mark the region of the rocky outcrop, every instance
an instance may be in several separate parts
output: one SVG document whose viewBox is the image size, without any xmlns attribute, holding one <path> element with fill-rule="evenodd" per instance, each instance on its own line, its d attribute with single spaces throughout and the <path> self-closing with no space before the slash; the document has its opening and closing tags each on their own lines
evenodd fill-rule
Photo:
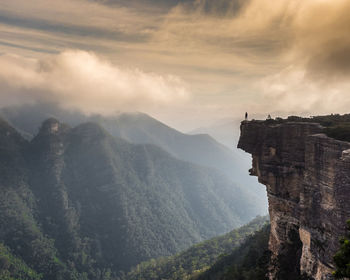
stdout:
<svg viewBox="0 0 350 280">
<path fill-rule="evenodd" d="M 295 122 L 276 123 L 267 121 L 244 121 L 241 125 L 241 135 L 238 147 L 251 154 L 253 158 L 253 166 L 250 171 L 251 175 L 257 176 L 260 183 L 266 186 L 268 195 L 271 224 L 269 247 L 272 253 L 269 269 L 269 279 L 332 279 L 331 273 L 334 268 L 332 261 L 333 255 L 337 251 L 339 238 L 345 233 L 345 221 L 350 218 L 350 143 L 336 140 L 328 137 L 322 133 L 322 128 L 318 123 Z"/>
</svg>

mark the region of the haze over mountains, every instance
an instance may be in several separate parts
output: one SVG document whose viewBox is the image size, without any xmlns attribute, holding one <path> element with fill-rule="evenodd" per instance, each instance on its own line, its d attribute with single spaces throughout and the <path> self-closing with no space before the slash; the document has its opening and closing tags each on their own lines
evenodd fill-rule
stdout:
<svg viewBox="0 0 350 280">
<path fill-rule="evenodd" d="M 222 119 L 224 120 L 217 121 L 213 123 L 208 124 L 207 126 L 203 126 L 189 131 L 188 134 L 194 135 L 197 134 L 208 134 L 215 138 L 219 142 L 230 148 L 236 148 L 238 142 L 239 136 L 239 129 L 240 123 L 243 119 Z"/>
<path fill-rule="evenodd" d="M 235 148 L 237 139 L 236 133 L 239 133 L 238 124 L 231 121 L 222 123 L 206 128 L 199 129 L 188 134 L 183 133 L 174 129 L 144 113 L 120 113 L 113 116 L 106 117 L 99 115 L 95 115 L 87 116 L 77 111 L 70 111 L 62 109 L 54 104 L 46 103 L 41 104 L 25 105 L 18 107 L 9 107 L 1 109 L 0 114 L 6 119 L 24 135 L 29 138 L 36 134 L 42 122 L 48 118 L 53 117 L 72 126 L 91 121 L 99 124 L 105 128 L 111 135 L 122 138 L 132 143 L 139 144 L 153 144 L 158 146 L 168 152 L 176 158 L 204 166 L 211 167 L 224 174 L 238 186 L 244 188 L 245 192 L 250 192 L 251 200 L 261 207 L 266 209 L 261 214 L 267 213 L 267 203 L 265 187 L 259 184 L 255 178 L 248 176 L 248 171 L 250 168 L 251 160 L 250 156 Z M 221 143 L 216 140 L 217 138 Z"/>
<path fill-rule="evenodd" d="M 133 144 L 111 134 L 98 123 L 87 122 L 73 128 L 53 118 L 47 120 L 41 125 L 37 134 L 33 135 L 34 130 L 26 129 L 33 119 L 22 117 L 17 119 L 12 116 L 12 120 L 31 140 L 26 139 L 5 121 L 0 122 L 0 166 L 2 174 L 0 188 L 0 239 L 5 247 L 18 256 L 32 269 L 44 275 L 44 279 L 108 279 L 108 275 L 118 275 L 120 271 L 128 271 L 132 266 L 151 258 L 170 255 L 182 250 L 199 241 L 224 233 L 264 212 L 264 200 L 257 195 L 253 196 L 249 189 L 234 184 L 231 179 L 213 168 L 181 160 L 153 144 Z M 131 138 L 131 131 L 139 131 L 129 124 L 129 131 L 122 119 L 133 120 L 129 115 L 122 115 L 118 118 L 125 127 L 123 132 L 136 142 L 137 137 Z M 148 121 L 153 125 L 155 120 L 143 115 L 130 115 Z M 213 147 L 220 146 L 208 136 L 204 136 Z M 150 136 L 156 133 L 149 131 Z M 163 125 L 163 129 L 170 129 Z"/>
<path fill-rule="evenodd" d="M 232 151 L 233 151 L 234 155 L 235 162 L 239 162 L 239 166 L 242 173 L 238 175 L 234 171 L 230 174 L 234 176 L 233 180 L 239 182 L 248 187 L 256 193 L 260 194 L 263 197 L 265 194 L 265 188 L 258 183 L 256 178 L 250 176 L 246 176 L 247 172 L 251 167 L 252 160 L 250 155 L 241 150 L 236 148 L 237 146 L 240 133 L 240 124 L 242 119 L 227 118 L 207 125 L 187 132 L 192 135 L 201 134 L 207 134 L 211 136 L 220 143 L 224 145 Z"/>
</svg>

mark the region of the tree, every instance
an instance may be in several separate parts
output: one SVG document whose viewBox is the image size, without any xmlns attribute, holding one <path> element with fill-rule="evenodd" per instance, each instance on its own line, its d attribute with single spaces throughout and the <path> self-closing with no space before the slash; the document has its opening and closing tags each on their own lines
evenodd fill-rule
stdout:
<svg viewBox="0 0 350 280">
<path fill-rule="evenodd" d="M 347 236 L 342 238 L 340 241 L 340 246 L 341 244 L 339 251 L 335 254 L 334 258 L 335 266 L 336 264 L 336 269 L 333 274 L 336 279 L 349 278 L 350 276 L 350 220 L 348 220 L 347 223 L 347 228 L 348 232 Z"/>
</svg>

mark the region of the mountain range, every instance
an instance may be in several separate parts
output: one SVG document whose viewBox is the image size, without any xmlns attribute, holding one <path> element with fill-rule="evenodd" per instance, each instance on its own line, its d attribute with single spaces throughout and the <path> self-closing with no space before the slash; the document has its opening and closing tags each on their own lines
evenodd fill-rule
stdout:
<svg viewBox="0 0 350 280">
<path fill-rule="evenodd" d="M 25 126 L 21 127 L 21 133 L 4 120 L 0 121 L 0 171 L 2 175 L 0 179 L 0 243 L 15 256 L 20 258 L 31 269 L 46 279 L 108 279 L 130 269 L 134 265 L 151 258 L 171 255 L 199 241 L 224 233 L 245 222 L 263 211 L 261 206 L 251 199 L 249 191 L 236 185 L 227 177 L 213 168 L 178 159 L 160 147 L 150 144 L 134 144 L 113 135 L 99 123 L 89 121 L 73 127 L 51 118 L 41 124 L 39 131 L 34 135 L 24 130 Z"/>
<path fill-rule="evenodd" d="M 61 108 L 55 104 L 49 103 L 40 103 L 31 105 L 25 105 L 18 107 L 8 107 L 0 109 L 0 115 L 5 119 L 25 137 L 30 139 L 37 133 L 40 126 L 43 121 L 49 118 L 55 118 L 71 126 L 75 126 L 85 122 L 93 122 L 97 123 L 103 127 L 112 135 L 123 139 L 131 143 L 138 144 L 152 144 L 161 148 L 169 153 L 176 158 L 181 160 L 208 167 L 213 168 L 222 173 L 239 187 L 250 193 L 250 200 L 263 209 L 259 214 L 267 214 L 267 206 L 266 191 L 264 186 L 260 185 L 254 177 L 248 176 L 248 171 L 251 165 L 251 157 L 240 150 L 236 149 L 236 144 L 239 131 L 237 122 L 230 120 L 193 131 L 189 134 L 183 133 L 171 127 L 144 113 L 117 113 L 111 116 L 91 115 L 85 115 L 77 111 L 73 111 Z"/>
</svg>

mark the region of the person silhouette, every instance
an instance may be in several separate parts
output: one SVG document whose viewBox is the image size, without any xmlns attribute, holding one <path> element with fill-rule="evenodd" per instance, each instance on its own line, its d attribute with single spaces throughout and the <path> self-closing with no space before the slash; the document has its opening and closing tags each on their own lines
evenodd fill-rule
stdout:
<svg viewBox="0 0 350 280">
<path fill-rule="evenodd" d="M 246 111 L 245 116 L 245 120 L 249 119 L 248 118 L 248 113 Z"/>
</svg>

